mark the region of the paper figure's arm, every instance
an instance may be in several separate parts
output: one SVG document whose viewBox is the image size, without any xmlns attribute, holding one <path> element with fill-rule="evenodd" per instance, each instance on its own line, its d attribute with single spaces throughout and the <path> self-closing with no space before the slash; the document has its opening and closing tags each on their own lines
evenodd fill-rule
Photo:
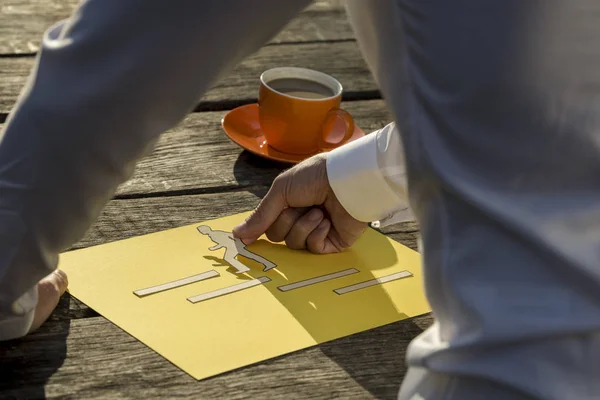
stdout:
<svg viewBox="0 0 600 400">
<path fill-rule="evenodd" d="M 222 244 L 217 244 L 209 248 L 210 251 L 214 251 L 220 249 L 224 247 Z"/>
<path fill-rule="evenodd" d="M 132 175 L 136 162 L 151 150 L 159 135 L 182 120 L 217 78 L 264 44 L 308 4 L 308 0 L 265 0 L 248 2 L 242 0 L 170 1 L 168 7 L 155 0 L 88 0 L 80 5 L 74 18 L 56 24 L 44 36 L 32 74 L 4 128 L 0 150 L 0 182 L 2 201 L 0 218 L 0 340 L 23 336 L 29 330 L 37 300 L 37 282 L 57 267 L 58 254 L 81 238 L 113 196 L 117 187 Z"/>
</svg>

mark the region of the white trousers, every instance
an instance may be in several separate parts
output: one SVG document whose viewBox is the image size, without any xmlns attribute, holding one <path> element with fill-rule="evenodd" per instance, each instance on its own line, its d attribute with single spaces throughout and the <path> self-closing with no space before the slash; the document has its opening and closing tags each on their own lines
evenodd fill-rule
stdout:
<svg viewBox="0 0 600 400">
<path fill-rule="evenodd" d="M 403 382 L 398 396 L 398 400 L 534 400 L 534 398 L 520 392 L 516 391 L 512 388 L 493 382 L 478 378 L 461 376 L 455 376 L 432 372 L 422 368 L 410 367 Z"/>
</svg>

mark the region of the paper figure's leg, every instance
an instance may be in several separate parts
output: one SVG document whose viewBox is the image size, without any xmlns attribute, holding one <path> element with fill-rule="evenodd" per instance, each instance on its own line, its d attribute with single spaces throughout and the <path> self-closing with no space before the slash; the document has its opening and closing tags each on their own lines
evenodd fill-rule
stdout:
<svg viewBox="0 0 600 400">
<path fill-rule="evenodd" d="M 244 248 L 242 249 L 238 249 L 239 254 L 245 257 L 253 260 L 256 261 L 264 266 L 264 267 L 263 271 L 267 271 L 276 267 L 277 265 L 274 263 L 261 256 L 251 252 Z"/>
<path fill-rule="evenodd" d="M 241 273 L 249 271 L 251 269 L 236 259 L 235 257 L 237 254 L 231 250 L 227 249 L 223 258 L 224 260 L 225 261 L 237 270 L 237 273 Z"/>
</svg>

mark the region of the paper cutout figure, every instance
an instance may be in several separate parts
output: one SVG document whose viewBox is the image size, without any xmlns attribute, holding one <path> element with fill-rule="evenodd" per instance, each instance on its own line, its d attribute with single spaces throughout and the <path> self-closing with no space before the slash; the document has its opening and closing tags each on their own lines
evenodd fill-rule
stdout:
<svg viewBox="0 0 600 400">
<path fill-rule="evenodd" d="M 214 298 L 246 289 L 271 281 L 269 277 L 261 277 L 243 282 L 242 283 L 230 286 L 212 291 L 195 296 L 190 297 L 186 299 L 192 303 L 196 303 Z"/>
<path fill-rule="evenodd" d="M 378 278 L 362 282 L 345 287 L 333 290 L 336 294 L 340 295 L 355 291 L 376 285 L 412 276 L 414 275 L 410 272 L 405 270 L 397 273 L 392 274 Z"/>
<path fill-rule="evenodd" d="M 159 285 L 154 286 L 142 289 L 135 290 L 133 293 L 139 297 L 143 297 L 149 295 L 180 287 L 193 283 L 197 282 L 211 278 L 221 276 L 218 272 L 214 270 L 209 271 L 205 272 Z"/>
<path fill-rule="evenodd" d="M 69 275 L 69 293 L 84 303 L 196 379 L 203 379 L 363 331 L 429 312 L 430 308 L 424 295 L 422 281 L 421 259 L 418 253 L 371 229 L 367 229 L 349 251 L 327 255 L 315 255 L 305 251 L 296 251 L 264 238 L 248 248 L 278 265 L 276 269 L 267 274 L 257 266 L 245 274 L 223 273 L 219 276 L 140 299 L 131 293 L 135 289 L 152 287 L 158 283 L 174 281 L 214 269 L 220 272 L 206 256 L 214 255 L 222 259 L 222 253 L 215 253 L 208 250 L 214 243 L 198 232 L 198 225 L 208 225 L 214 230 L 229 232 L 251 213 L 243 213 L 73 251 L 61 254 L 59 267 Z M 255 287 L 194 304 L 185 299 L 266 276 L 271 280 Z M 401 279 L 343 295 L 335 294 L 334 289 L 387 276 L 406 270 L 415 275 L 410 279 Z M 277 287 L 352 268 L 361 272 L 284 293 Z"/>
<path fill-rule="evenodd" d="M 237 273 L 242 273 L 250 271 L 250 269 L 236 258 L 239 255 L 243 256 L 249 259 L 256 261 L 264 266 L 263 271 L 267 271 L 277 266 L 276 264 L 259 255 L 252 252 L 246 249 L 246 246 L 240 239 L 234 238 L 230 232 L 215 230 L 206 225 L 197 226 L 198 231 L 204 235 L 208 235 L 210 238 L 216 245 L 209 248 L 210 251 L 215 251 L 225 247 L 225 253 L 223 259 L 225 261 L 237 270 Z"/>
<path fill-rule="evenodd" d="M 316 284 L 330 280 L 339 278 L 353 274 L 361 272 L 354 268 L 341 271 L 312 278 L 296 282 L 290 284 L 284 285 L 278 287 L 279 290 L 284 292 Z"/>
</svg>

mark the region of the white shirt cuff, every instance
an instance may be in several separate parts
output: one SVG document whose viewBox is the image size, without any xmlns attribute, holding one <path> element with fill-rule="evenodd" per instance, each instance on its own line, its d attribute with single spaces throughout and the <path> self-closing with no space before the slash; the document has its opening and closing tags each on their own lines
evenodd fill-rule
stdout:
<svg viewBox="0 0 600 400">
<path fill-rule="evenodd" d="M 377 133 L 373 133 L 331 151 L 327 155 L 327 170 L 329 182 L 337 198 L 348 213 L 357 220 L 364 222 L 375 222 L 380 226 L 385 226 L 403 219 L 412 219 L 412 214 L 408 206 L 406 199 L 402 199 L 388 184 L 379 166 L 378 160 Z"/>
</svg>

